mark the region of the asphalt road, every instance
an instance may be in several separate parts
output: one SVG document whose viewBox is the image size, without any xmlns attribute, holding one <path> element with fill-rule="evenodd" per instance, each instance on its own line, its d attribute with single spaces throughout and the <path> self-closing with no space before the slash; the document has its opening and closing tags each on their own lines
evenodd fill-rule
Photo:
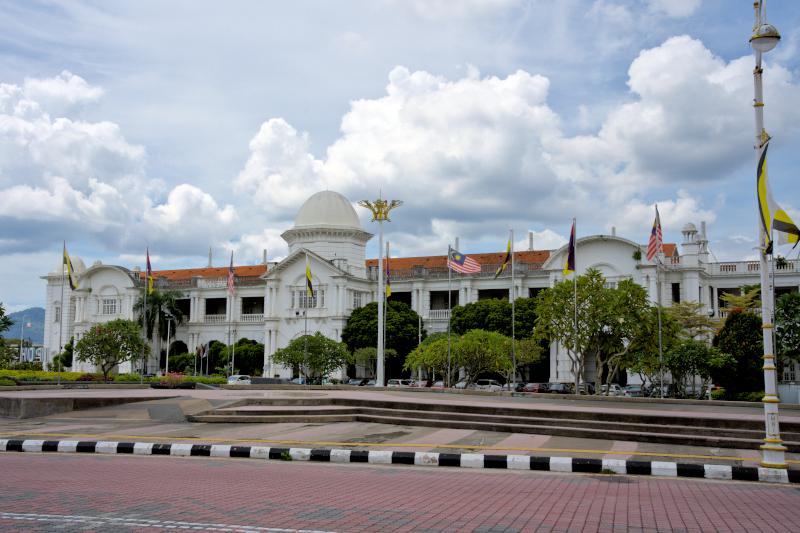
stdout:
<svg viewBox="0 0 800 533">
<path fill-rule="evenodd" d="M 584 532 L 763 531 L 797 531 L 800 520 L 800 490 L 792 487 L 750 483 L 603 475 L 558 474 L 517 471 L 476 471 L 417 467 L 270 462 L 254 460 L 211 460 L 207 458 L 119 457 L 29 454 L 0 454 L 0 531 L 162 531 L 166 529 L 198 531 L 316 531 L 511 532 L 534 531 Z"/>
</svg>

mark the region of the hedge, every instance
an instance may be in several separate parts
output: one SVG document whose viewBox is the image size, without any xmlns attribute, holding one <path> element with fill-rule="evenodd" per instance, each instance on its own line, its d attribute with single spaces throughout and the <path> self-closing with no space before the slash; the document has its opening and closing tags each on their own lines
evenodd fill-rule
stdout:
<svg viewBox="0 0 800 533">
<path fill-rule="evenodd" d="M 26 381 L 31 382 L 38 381 L 45 382 L 64 381 L 71 382 L 75 381 L 102 382 L 102 374 L 96 374 L 80 372 L 64 372 L 36 371 L 12 370 L 0 370 L 0 380 L 8 381 L 8 385 L 13 385 L 15 381 Z M 221 375 L 203 376 L 193 376 L 183 375 L 183 381 L 190 381 L 207 384 L 223 384 L 227 382 L 226 377 Z M 142 381 L 139 374 L 119 374 L 110 377 L 113 382 L 122 383 L 138 383 Z M 145 378 L 143 383 L 158 382 L 162 379 L 158 376 Z"/>
</svg>

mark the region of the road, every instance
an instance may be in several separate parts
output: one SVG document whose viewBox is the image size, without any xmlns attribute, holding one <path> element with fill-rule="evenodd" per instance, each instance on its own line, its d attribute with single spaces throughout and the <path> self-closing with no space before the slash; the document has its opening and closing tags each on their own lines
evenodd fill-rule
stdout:
<svg viewBox="0 0 800 533">
<path fill-rule="evenodd" d="M 168 529 L 203 531 L 330 531 L 497 532 L 552 531 L 565 532 L 614 531 L 647 532 L 688 531 L 796 531 L 800 522 L 800 491 L 794 487 L 749 483 L 622 476 L 562 474 L 512 471 L 486 471 L 398 466 L 352 465 L 198 458 L 101 456 L 0 453 L 0 531 L 161 531 Z"/>
</svg>

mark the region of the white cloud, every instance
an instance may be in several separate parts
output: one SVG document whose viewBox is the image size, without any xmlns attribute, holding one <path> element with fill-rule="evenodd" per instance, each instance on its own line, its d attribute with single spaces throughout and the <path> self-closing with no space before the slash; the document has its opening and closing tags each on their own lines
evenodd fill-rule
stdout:
<svg viewBox="0 0 800 533">
<path fill-rule="evenodd" d="M 495 14 L 520 5 L 523 0 L 459 0 L 455 1 L 449 0 L 384 0 L 389 4 L 407 8 L 421 18 L 435 20 L 469 18 L 473 18 Z"/>
<path fill-rule="evenodd" d="M 649 5 L 654 11 L 662 13 L 670 17 L 678 18 L 687 17 L 693 14 L 701 5 L 701 0 L 649 0 Z"/>
<path fill-rule="evenodd" d="M 58 76 L 51 78 L 26 78 L 22 89 L 26 98 L 37 103 L 50 113 L 56 115 L 64 112 L 75 106 L 91 103 L 100 99 L 104 93 L 102 88 L 88 84 L 82 77 L 75 75 L 65 70 Z"/>
</svg>

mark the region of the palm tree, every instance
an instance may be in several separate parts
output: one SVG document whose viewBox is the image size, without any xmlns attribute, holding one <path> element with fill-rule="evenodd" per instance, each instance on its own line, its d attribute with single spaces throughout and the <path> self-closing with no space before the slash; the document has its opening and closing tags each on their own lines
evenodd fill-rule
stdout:
<svg viewBox="0 0 800 533">
<path fill-rule="evenodd" d="M 160 340 L 168 341 L 167 336 L 167 321 L 174 319 L 175 328 L 184 321 L 185 316 L 177 304 L 177 300 L 184 297 L 183 293 L 173 290 L 156 290 L 147 294 L 146 321 L 145 328 L 146 334 L 151 343 L 151 353 L 157 349 L 160 353 Z M 145 299 L 143 292 L 134 305 L 134 311 L 141 324 Z M 174 335 L 174 327 L 172 331 Z"/>
</svg>

